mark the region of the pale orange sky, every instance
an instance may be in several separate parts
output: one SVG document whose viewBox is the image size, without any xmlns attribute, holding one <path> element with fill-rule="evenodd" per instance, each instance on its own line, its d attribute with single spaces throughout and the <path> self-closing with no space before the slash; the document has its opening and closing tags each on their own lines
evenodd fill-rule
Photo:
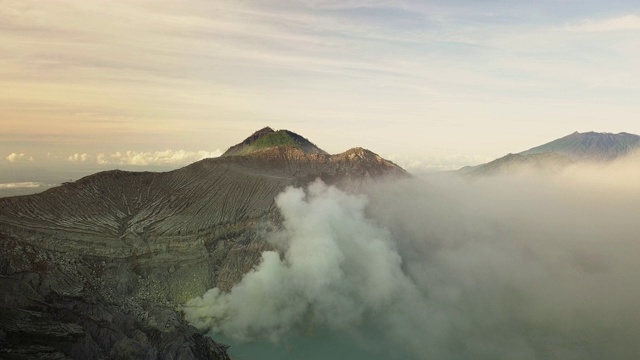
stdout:
<svg viewBox="0 0 640 360">
<path fill-rule="evenodd" d="M 140 165 L 181 166 L 205 156 L 214 156 L 264 126 L 294 130 L 333 154 L 360 145 L 404 165 L 427 169 L 449 169 L 485 161 L 544 143 L 575 131 L 640 132 L 640 69 L 640 4 L 630 1 L 568 3 L 557 1 L 485 1 L 336 1 L 310 0 L 271 1 L 156 1 L 6 0 L 0 10 L 0 171 L 8 173 L 23 167 Z"/>
</svg>

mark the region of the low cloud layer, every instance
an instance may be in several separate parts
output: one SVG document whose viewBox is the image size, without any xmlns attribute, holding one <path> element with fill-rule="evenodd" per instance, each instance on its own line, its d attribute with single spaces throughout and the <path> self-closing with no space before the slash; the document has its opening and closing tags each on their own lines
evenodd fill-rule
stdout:
<svg viewBox="0 0 640 360">
<path fill-rule="evenodd" d="M 413 359 L 631 359 L 640 357 L 640 311 L 636 305 L 640 295 L 640 266 L 635 258 L 640 251 L 638 215 L 640 211 L 640 174 L 637 157 L 604 167 L 599 165 L 575 167 L 557 175 L 487 178 L 470 182 L 450 176 L 382 185 L 370 190 L 367 197 L 351 195 L 317 182 L 305 190 L 290 188 L 276 199 L 284 218 L 283 229 L 268 236 L 268 240 L 279 252 L 264 252 L 262 262 L 227 294 L 215 289 L 187 304 L 186 318 L 199 328 L 239 340 L 280 339 L 310 328 L 328 328 L 356 341 L 379 339 L 361 344 L 374 347 L 382 360 L 406 350 Z"/>
<path fill-rule="evenodd" d="M 35 188 L 42 187 L 44 184 L 40 182 L 14 182 L 12 183 L 0 183 L 0 189 L 10 189 L 29 188 Z"/>
<path fill-rule="evenodd" d="M 202 150 L 198 151 L 188 151 L 182 150 L 169 150 L 150 152 L 141 152 L 135 151 L 117 152 L 109 154 L 101 153 L 94 155 L 83 153 L 76 153 L 67 157 L 67 160 L 74 163 L 92 163 L 102 165 L 111 165 L 153 166 L 174 165 L 181 165 L 190 163 L 207 158 L 212 158 L 220 156 L 223 153 L 219 150 L 211 152 Z"/>
<path fill-rule="evenodd" d="M 33 162 L 34 160 L 33 156 L 23 153 L 15 153 L 15 152 L 10 154 L 5 157 L 6 160 L 12 163 L 29 162 Z"/>
<path fill-rule="evenodd" d="M 76 154 L 69 155 L 67 158 L 68 161 L 75 163 L 82 163 L 87 162 L 93 160 L 93 156 L 90 155 L 85 153 L 74 153 Z"/>
</svg>

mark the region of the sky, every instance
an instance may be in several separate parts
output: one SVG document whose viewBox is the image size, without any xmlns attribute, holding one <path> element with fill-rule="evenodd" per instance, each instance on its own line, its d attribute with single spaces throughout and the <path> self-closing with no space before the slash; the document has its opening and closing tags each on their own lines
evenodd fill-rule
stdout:
<svg viewBox="0 0 640 360">
<path fill-rule="evenodd" d="M 512 152 L 522 151 L 576 131 L 640 132 L 640 1 L 560 0 L 448 0 L 419 1 L 367 0 L 133 0 L 95 1 L 73 0 L 2 0 L 0 16 L 0 188 L 70 178 L 105 169 L 164 169 L 180 167 L 203 158 L 216 156 L 264 126 L 297 132 L 330 153 L 339 153 L 356 146 L 365 147 L 413 171 L 447 170 L 485 162 Z"/>
</svg>

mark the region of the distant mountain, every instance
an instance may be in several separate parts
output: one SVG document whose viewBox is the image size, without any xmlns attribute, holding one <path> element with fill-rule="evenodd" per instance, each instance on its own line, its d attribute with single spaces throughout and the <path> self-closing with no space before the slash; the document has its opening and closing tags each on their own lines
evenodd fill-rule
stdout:
<svg viewBox="0 0 640 360">
<path fill-rule="evenodd" d="M 541 172 L 557 172 L 574 163 L 587 161 L 594 162 L 611 161 L 635 151 L 640 150 L 640 136 L 623 132 L 618 134 L 589 132 L 585 133 L 574 132 L 574 133 L 564 137 L 516 154 L 510 154 L 485 164 L 459 169 L 458 173 L 470 176 L 479 176 L 514 173 L 519 171 L 530 170 Z"/>
<path fill-rule="evenodd" d="M 278 225 L 280 218 L 274 198 L 288 186 L 304 186 L 317 178 L 352 191 L 380 178 L 409 176 L 405 170 L 367 150 L 358 147 L 336 155 L 329 155 L 301 136 L 289 131 L 264 128 L 230 149 L 222 157 L 203 160 L 170 172 L 129 172 L 117 170 L 98 173 L 35 195 L 0 198 L 0 358 L 10 353 L 10 358 L 143 359 L 228 359 L 225 348 L 186 324 L 179 311 L 184 302 L 214 287 L 229 289 L 257 264 L 263 251 L 272 248 L 259 234 L 270 224 Z"/>
<path fill-rule="evenodd" d="M 528 170 L 533 170 L 539 172 L 556 172 L 574 163 L 571 159 L 558 153 L 550 152 L 551 153 L 529 154 L 510 154 L 485 164 L 472 167 L 467 167 L 458 171 L 464 174 L 481 176 L 484 175 L 493 175 L 511 173 L 515 173 Z"/>
<path fill-rule="evenodd" d="M 229 148 L 222 156 L 227 156 L 246 155 L 251 153 L 257 151 L 276 146 L 288 146 L 296 148 L 308 154 L 328 154 L 322 150 L 305 138 L 297 134 L 287 130 L 281 130 L 275 131 L 269 127 L 266 127 L 253 134 L 242 142 Z"/>
<path fill-rule="evenodd" d="M 588 132 L 584 133 L 574 132 L 574 133 L 564 137 L 520 153 L 522 155 L 529 155 L 547 153 L 557 153 L 565 156 L 574 161 L 609 161 L 628 154 L 632 151 L 640 149 L 640 136 L 623 132 L 618 134 L 606 133 Z"/>
</svg>

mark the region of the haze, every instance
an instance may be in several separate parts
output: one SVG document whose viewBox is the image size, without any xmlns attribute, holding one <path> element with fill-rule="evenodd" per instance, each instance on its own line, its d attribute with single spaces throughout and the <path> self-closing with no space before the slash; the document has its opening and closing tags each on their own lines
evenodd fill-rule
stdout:
<svg viewBox="0 0 640 360">
<path fill-rule="evenodd" d="M 305 189 L 289 188 L 276 199 L 284 219 L 283 228 L 264 235 L 282 254 L 265 252 L 261 263 L 227 294 L 215 288 L 186 304 L 186 318 L 196 326 L 233 343 L 231 353 L 246 359 L 321 359 L 329 357 L 356 359 L 636 359 L 640 354 L 640 347 L 635 340 L 640 334 L 640 312 L 636 304 L 640 294 L 640 267 L 635 256 L 640 249 L 637 239 L 640 185 L 640 157 L 633 156 L 609 165 L 578 165 L 551 176 L 533 172 L 478 179 L 470 182 L 451 175 L 424 180 L 415 179 L 376 186 L 368 190 L 369 197 L 351 195 L 317 181 Z"/>
<path fill-rule="evenodd" d="M 126 1 L 90 2 L 77 0 L 27 1 L 7 0 L 0 10 L 0 175 L 0 183 L 31 182 L 58 183 L 100 170 L 130 166 L 137 170 L 159 165 L 164 169 L 180 167 L 203 157 L 214 156 L 240 138 L 267 125 L 303 133 L 330 153 L 339 153 L 355 145 L 369 148 L 415 172 L 453 169 L 485 162 L 511 152 L 520 151 L 576 131 L 640 132 L 638 92 L 640 51 L 636 41 L 640 25 L 640 7 L 636 1 L 413 1 L 335 1 L 317 0 L 247 1 Z"/>
</svg>

